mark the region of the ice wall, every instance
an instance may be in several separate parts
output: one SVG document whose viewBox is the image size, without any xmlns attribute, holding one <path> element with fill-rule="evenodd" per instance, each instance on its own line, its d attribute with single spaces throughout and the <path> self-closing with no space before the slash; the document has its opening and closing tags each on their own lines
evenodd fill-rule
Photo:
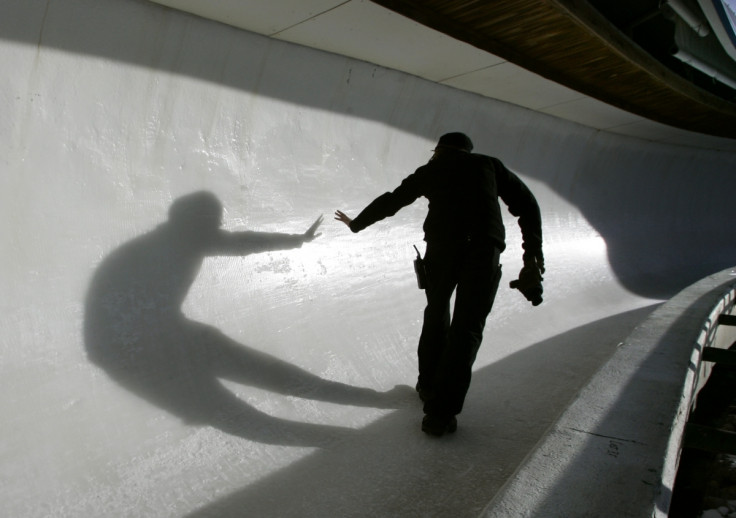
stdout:
<svg viewBox="0 0 736 518">
<path fill-rule="evenodd" d="M 736 251 L 729 215 L 736 186 L 734 154 L 668 147 L 606 134 L 369 64 L 272 40 L 137 0 L 22 0 L 0 5 L 0 208 L 0 291 L 3 295 L 0 316 L 0 514 L 8 516 L 242 516 L 408 515 L 451 508 L 457 517 L 479 512 L 572 396 L 652 305 L 702 276 L 733 264 Z M 502 288 L 491 318 L 460 431 L 452 443 L 427 442 L 417 428 L 422 414 L 412 392 L 423 297 L 412 276 L 413 244 L 420 245 L 424 205 L 419 203 L 356 236 L 329 217 L 337 207 L 353 214 L 429 158 L 437 136 L 453 129 L 468 132 L 479 151 L 498 156 L 530 183 L 542 206 L 548 269 L 545 304 L 534 309 L 517 293 Z M 519 237 L 509 216 L 509 247 L 503 258 L 507 282 L 520 267 Z M 281 234 L 302 234 L 321 213 L 326 216 L 319 238 L 309 244 Z M 213 229 L 221 212 L 223 233 Z"/>
</svg>

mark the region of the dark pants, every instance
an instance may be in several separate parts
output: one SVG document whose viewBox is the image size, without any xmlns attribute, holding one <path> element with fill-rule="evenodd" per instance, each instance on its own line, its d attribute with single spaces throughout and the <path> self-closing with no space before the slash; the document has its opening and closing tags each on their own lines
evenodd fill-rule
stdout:
<svg viewBox="0 0 736 518">
<path fill-rule="evenodd" d="M 428 243 L 425 259 L 428 277 L 428 285 L 426 290 L 427 302 L 418 350 L 419 370 L 419 384 L 425 397 L 424 413 L 451 417 L 461 412 L 466 394 L 470 384 L 472 367 L 482 340 L 486 319 L 491 310 L 501 278 L 498 249 L 491 243 L 467 241 L 449 246 L 438 243 Z M 456 290 L 454 312 L 450 316 L 450 299 Z"/>
</svg>

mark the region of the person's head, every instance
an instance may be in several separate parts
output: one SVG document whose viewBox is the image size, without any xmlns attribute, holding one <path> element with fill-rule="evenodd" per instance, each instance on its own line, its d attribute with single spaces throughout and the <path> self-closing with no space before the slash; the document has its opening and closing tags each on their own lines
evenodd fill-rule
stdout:
<svg viewBox="0 0 736 518">
<path fill-rule="evenodd" d="M 451 132 L 441 136 L 435 148 L 435 152 L 440 152 L 444 150 L 451 150 L 467 152 L 471 152 L 473 148 L 473 144 L 470 138 L 463 133 L 457 132 Z"/>
</svg>

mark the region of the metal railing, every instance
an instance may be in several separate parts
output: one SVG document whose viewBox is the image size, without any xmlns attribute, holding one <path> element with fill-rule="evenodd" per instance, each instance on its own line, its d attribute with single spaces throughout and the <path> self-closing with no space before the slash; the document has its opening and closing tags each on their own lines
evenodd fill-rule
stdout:
<svg viewBox="0 0 736 518">
<path fill-rule="evenodd" d="M 732 303 L 729 312 L 718 315 L 716 321 L 717 325 L 714 330 L 707 346 L 702 349 L 701 359 L 701 365 L 699 369 L 700 379 L 698 386 L 698 393 L 694 395 L 692 409 L 696 407 L 703 388 L 713 373 L 714 367 L 718 366 L 723 369 L 736 369 L 736 315 L 731 314 L 735 310 Z M 694 422 L 689 419 L 685 425 L 682 448 L 691 448 L 718 453 L 731 454 L 736 454 L 736 433 L 715 427 Z"/>
</svg>

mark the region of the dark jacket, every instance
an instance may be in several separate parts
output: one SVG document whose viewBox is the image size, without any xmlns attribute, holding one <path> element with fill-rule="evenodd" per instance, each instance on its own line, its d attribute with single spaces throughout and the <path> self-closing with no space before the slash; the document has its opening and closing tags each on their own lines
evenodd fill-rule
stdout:
<svg viewBox="0 0 736 518">
<path fill-rule="evenodd" d="M 391 216 L 421 196 L 429 199 L 429 211 L 424 223 L 425 241 L 452 244 L 460 241 L 489 239 L 502 251 L 505 247 L 505 230 L 498 198 L 503 200 L 512 215 L 517 217 L 522 234 L 525 259 L 529 256 L 542 254 L 542 234 L 540 210 L 534 196 L 520 178 L 506 168 L 500 160 L 483 155 L 453 150 L 443 150 L 426 164 L 404 179 L 396 190 L 381 195 L 368 205 L 350 224 L 352 232 L 358 232 L 378 221 Z"/>
</svg>

